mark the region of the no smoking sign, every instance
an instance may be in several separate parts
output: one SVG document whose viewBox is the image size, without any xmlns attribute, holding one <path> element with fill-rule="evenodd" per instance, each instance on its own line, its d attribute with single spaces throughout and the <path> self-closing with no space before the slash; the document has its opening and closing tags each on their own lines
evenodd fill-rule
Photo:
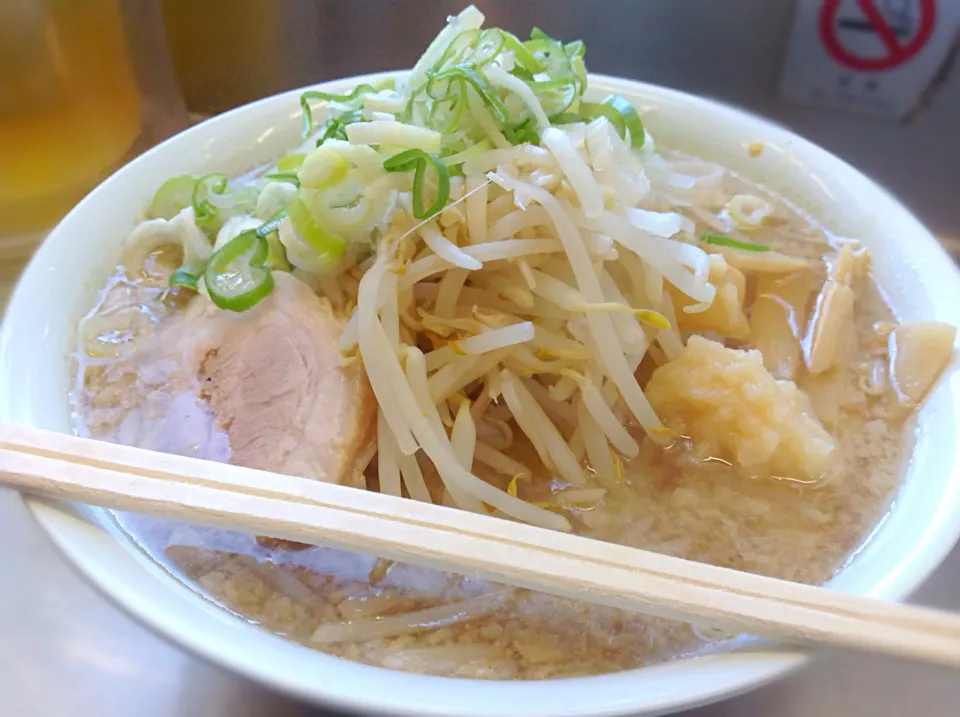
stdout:
<svg viewBox="0 0 960 717">
<path fill-rule="evenodd" d="M 820 39 L 830 56 L 841 64 L 856 70 L 869 71 L 891 70 L 908 62 L 921 52 L 931 37 L 936 23 L 936 0 L 905 0 L 896 11 L 888 8 L 893 4 L 882 0 L 859 0 L 855 3 L 859 12 L 846 8 L 841 0 L 830 0 L 822 4 L 818 25 Z M 864 49 L 863 44 L 879 45 L 878 52 L 872 48 Z"/>
<path fill-rule="evenodd" d="M 960 31 L 960 0 L 798 0 L 796 12 L 780 82 L 780 95 L 789 100 L 869 111 L 900 117 L 914 107 L 947 59 Z"/>
</svg>

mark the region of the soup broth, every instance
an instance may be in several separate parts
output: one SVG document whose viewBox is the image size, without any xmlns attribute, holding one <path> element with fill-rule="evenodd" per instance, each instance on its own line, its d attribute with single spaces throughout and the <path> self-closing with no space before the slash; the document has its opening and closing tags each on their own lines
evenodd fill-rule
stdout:
<svg viewBox="0 0 960 717">
<path fill-rule="evenodd" d="M 728 637 L 709 629 L 489 583 L 469 576 L 454 575 L 320 547 L 303 549 L 258 542 L 252 536 L 179 524 L 119 513 L 116 520 L 139 546 L 176 576 L 216 603 L 262 628 L 332 654 L 377 666 L 439 675 L 494 679 L 536 679 L 600 673 L 628 669 L 715 647 Z M 566 504 L 575 531 L 581 535 L 732 568 L 807 583 L 824 583 L 844 564 L 888 508 L 900 474 L 906 414 L 892 390 L 875 390 L 866 380 L 874 363 L 887 361 L 884 327 L 895 319 L 876 286 L 867 281 L 856 300 L 855 331 L 842 366 L 816 378 L 800 369 L 795 379 L 837 441 L 836 466 L 823 477 L 749 475 L 718 456 L 699 454 L 682 435 L 665 449 L 635 433 L 642 446 L 636 459 L 619 461 L 623 479 L 618 489 L 598 496 L 585 489 Z M 118 322 L 99 357 L 80 352 L 75 401 L 78 431 L 106 440 L 128 442 L 124 423 L 132 410 L 183 410 L 184 431 L 199 424 L 187 402 L 168 397 L 151 405 L 165 367 L 145 362 L 127 345 L 179 318 L 189 297 L 127 277 L 122 271 L 110 279 L 92 316 L 136 317 Z M 825 272 L 821 257 L 837 254 L 839 241 L 788 203 L 726 170 L 713 200 L 683 210 L 701 232 L 732 229 L 723 209 L 732 197 L 749 192 L 772 203 L 774 215 L 752 238 L 787 256 L 810 260 L 821 275 Z M 195 448 L 224 461 L 230 451 L 225 433 L 195 433 Z M 532 499 L 550 494 L 553 478 L 542 469 L 519 486 L 520 494 Z M 536 463 L 534 448 L 517 436 L 509 455 L 527 463 Z M 425 481 L 439 500 L 443 486 L 424 461 Z M 505 476 L 480 465 L 478 474 L 504 488 Z M 726 339 L 727 346 L 752 349 L 751 339 Z M 376 471 L 368 468 L 367 485 L 375 487 Z M 677 161 L 700 161 L 675 154 Z"/>
</svg>

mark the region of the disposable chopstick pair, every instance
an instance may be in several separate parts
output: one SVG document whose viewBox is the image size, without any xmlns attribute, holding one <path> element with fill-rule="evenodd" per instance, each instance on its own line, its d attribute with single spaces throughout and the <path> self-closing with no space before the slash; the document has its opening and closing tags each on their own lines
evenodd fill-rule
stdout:
<svg viewBox="0 0 960 717">
<path fill-rule="evenodd" d="M 477 574 L 493 580 L 589 602 L 799 643 L 825 643 L 960 667 L 960 615 L 883 601 L 712 566 L 473 513 L 320 482 L 90 440 L 34 428 L 0 425 L 0 482 L 31 494 L 314 544 L 328 545 L 459 573 Z"/>
</svg>

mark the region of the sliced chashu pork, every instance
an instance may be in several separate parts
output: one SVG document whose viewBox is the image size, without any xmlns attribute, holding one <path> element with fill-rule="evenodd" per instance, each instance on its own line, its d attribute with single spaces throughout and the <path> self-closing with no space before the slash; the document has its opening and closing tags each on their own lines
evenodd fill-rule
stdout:
<svg viewBox="0 0 960 717">
<path fill-rule="evenodd" d="M 339 340 L 345 322 L 332 311 L 329 302 L 318 298 L 305 284 L 288 274 L 276 272 L 274 292 L 250 310 L 238 314 L 220 310 L 204 297 L 196 297 L 186 313 L 169 323 L 155 337 L 152 351 L 145 352 L 139 373 L 160 372 L 162 384 L 171 388 L 171 393 L 151 391 L 153 411 L 139 410 L 139 435 L 166 450 L 306 478 L 364 488 L 364 470 L 375 452 L 377 404 L 361 363 L 341 368 Z M 268 547 L 303 548 L 307 545 L 258 536 L 257 541 Z M 208 437 L 226 434 L 226 450 L 205 450 L 223 443 Z M 203 440 L 184 439 L 187 433 Z M 127 440 L 142 445 L 145 441 Z"/>
<path fill-rule="evenodd" d="M 243 466 L 360 487 L 364 485 L 362 473 L 374 450 L 376 403 L 360 363 L 341 369 L 338 341 L 344 325 L 326 301 L 319 300 L 307 286 L 290 275 L 277 272 L 273 293 L 251 310 L 241 313 L 223 312 L 207 302 L 197 320 L 214 324 L 212 328 L 204 327 L 204 333 L 209 332 L 209 347 L 200 360 L 201 395 L 207 399 L 221 427 L 227 432 L 231 451 L 230 462 Z"/>
<path fill-rule="evenodd" d="M 221 311 L 202 295 L 193 300 L 187 310 L 162 323 L 155 334 L 127 360 L 111 367 L 109 385 L 122 386 L 123 401 L 108 410 L 124 412 L 121 423 L 97 435 L 129 445 L 360 487 L 364 486 L 363 472 L 375 449 L 376 403 L 360 362 L 341 369 L 338 341 L 345 322 L 304 284 L 288 274 L 276 272 L 274 292 L 246 313 Z"/>
</svg>

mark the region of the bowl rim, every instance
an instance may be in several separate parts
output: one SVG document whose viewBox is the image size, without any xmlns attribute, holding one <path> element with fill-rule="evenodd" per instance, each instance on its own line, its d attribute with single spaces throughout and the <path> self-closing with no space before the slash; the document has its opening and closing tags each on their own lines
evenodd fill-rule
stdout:
<svg viewBox="0 0 960 717">
<path fill-rule="evenodd" d="M 766 649 L 712 654 L 604 675 L 541 681 L 485 681 L 435 677 L 366 666 L 319 653 L 325 659 L 349 664 L 345 669 L 358 677 L 347 687 L 339 685 L 321 687 L 304 679 L 287 677 L 264 660 L 252 660 L 244 650 L 233 650 L 196 632 L 185 631 L 169 616 L 153 612 L 139 602 L 134 591 L 126 589 L 119 576 L 108 574 L 74 539 L 76 518 L 62 505 L 24 496 L 25 505 L 54 544 L 89 584 L 159 635 L 217 665 L 280 690 L 328 706 L 377 714 L 416 715 L 476 715 L 487 714 L 553 717 L 587 715 L 662 714 L 702 705 L 741 693 L 778 678 L 805 664 L 809 651 L 804 648 L 776 645 Z M 940 251 L 951 267 L 954 263 L 912 213 L 877 184 L 838 157 L 769 120 L 716 100 L 644 82 L 590 73 L 591 87 L 645 94 L 695 107 L 702 113 L 720 114 L 733 121 L 755 127 L 759 135 L 783 138 L 836 173 L 850 178 L 908 223 L 927 252 Z M 405 71 L 391 71 L 328 81 L 270 96 L 225 112 L 181 132 L 142 154 L 94 189 L 49 234 L 45 244 L 76 216 L 81 216 L 94 194 L 112 192 L 112 185 L 152 157 L 211 131 L 212 126 L 233 121 L 253 111 L 288 102 L 308 89 L 343 90 L 356 84 L 402 75 Z M 909 566 L 883 585 L 883 597 L 900 600 L 908 596 L 940 563 L 960 536 L 960 504 L 952 508 L 951 520 L 941 522 L 923 552 L 915 551 L 908 556 Z M 725 669 L 710 671 L 685 690 L 643 692 L 664 676 L 720 664 Z M 43 253 L 41 247 L 23 274 L 39 271 Z M 9 340 L 6 318 L 0 328 L 0 356 Z M 377 690 L 361 691 L 356 688 L 366 677 L 379 683 Z M 6 309 L 12 313 L 20 281 Z M 270 635 L 286 646 L 295 644 Z"/>
</svg>

